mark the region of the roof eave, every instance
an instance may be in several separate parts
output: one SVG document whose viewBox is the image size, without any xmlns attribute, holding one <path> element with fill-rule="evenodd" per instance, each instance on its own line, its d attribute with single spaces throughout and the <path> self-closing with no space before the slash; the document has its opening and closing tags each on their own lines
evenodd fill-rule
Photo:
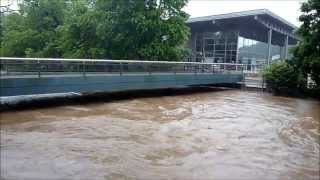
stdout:
<svg viewBox="0 0 320 180">
<path fill-rule="evenodd" d="M 247 11 L 237 12 L 225 14 L 216 15 L 208 16 L 201 17 L 191 18 L 186 21 L 187 24 L 198 22 L 212 21 L 215 20 L 224 19 L 228 19 L 232 18 L 250 16 L 261 15 L 265 14 L 270 16 L 275 19 L 276 19 L 292 28 L 294 30 L 298 29 L 299 28 L 281 17 L 270 11 L 266 9 L 256 9 L 258 10 L 253 10 Z"/>
</svg>

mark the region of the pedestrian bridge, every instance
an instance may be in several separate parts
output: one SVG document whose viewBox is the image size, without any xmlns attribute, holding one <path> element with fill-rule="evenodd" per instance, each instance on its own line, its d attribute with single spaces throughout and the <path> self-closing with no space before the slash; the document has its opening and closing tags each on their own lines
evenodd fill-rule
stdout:
<svg viewBox="0 0 320 180">
<path fill-rule="evenodd" d="M 231 84 L 240 82 L 243 78 L 243 73 L 246 67 L 242 64 L 218 63 L 177 62 L 159 61 L 114 60 L 88 59 L 68 59 L 46 58 L 16 58 L 0 57 L 1 69 L 1 76 L 0 80 L 1 84 L 0 97 L 10 96 L 40 94 L 77 92 L 75 93 L 96 92 L 112 92 L 128 90 L 150 89 L 169 88 L 200 85 L 225 84 Z"/>
</svg>

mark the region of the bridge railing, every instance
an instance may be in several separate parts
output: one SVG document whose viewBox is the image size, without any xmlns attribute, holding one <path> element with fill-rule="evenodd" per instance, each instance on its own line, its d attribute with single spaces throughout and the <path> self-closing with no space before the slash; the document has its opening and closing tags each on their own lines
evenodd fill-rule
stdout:
<svg viewBox="0 0 320 180">
<path fill-rule="evenodd" d="M 21 76 L 25 77 L 32 76 L 42 77 L 49 76 L 65 76 L 69 75 L 72 76 L 109 75 L 118 75 L 143 74 L 158 74 L 165 73 L 163 74 L 173 73 L 177 74 L 190 73 L 199 74 L 210 73 L 214 74 L 219 73 L 242 73 L 247 70 L 247 66 L 243 64 L 223 63 L 209 63 L 187 62 L 159 61 L 122 60 L 87 59 L 72 59 L 50 58 L 24 58 L 4 57 L 0 57 L 0 64 L 1 78 L 7 78 Z"/>
</svg>

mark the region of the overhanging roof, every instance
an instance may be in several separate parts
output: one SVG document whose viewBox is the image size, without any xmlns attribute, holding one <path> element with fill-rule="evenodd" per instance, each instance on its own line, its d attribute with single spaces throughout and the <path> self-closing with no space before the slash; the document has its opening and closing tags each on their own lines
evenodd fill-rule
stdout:
<svg viewBox="0 0 320 180">
<path fill-rule="evenodd" d="M 243 17 L 249 16 L 266 15 L 271 17 L 271 18 L 276 20 L 282 23 L 287 26 L 293 30 L 297 30 L 297 26 L 296 26 L 284 19 L 272 12 L 266 9 L 256 9 L 258 10 L 253 10 L 237 12 L 216 15 L 199 17 L 193 18 L 189 18 L 191 19 L 187 20 L 187 24 L 191 23 L 200 22 L 217 20 L 224 19 L 229 19 Z"/>
</svg>

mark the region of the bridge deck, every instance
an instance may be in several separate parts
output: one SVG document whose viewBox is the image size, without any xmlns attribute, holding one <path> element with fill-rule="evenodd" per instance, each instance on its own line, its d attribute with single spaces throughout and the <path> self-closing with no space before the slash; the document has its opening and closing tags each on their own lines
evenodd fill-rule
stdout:
<svg viewBox="0 0 320 180">
<path fill-rule="evenodd" d="M 0 79 L 1 85 L 1 96 L 29 95 L 34 94 L 61 93 L 72 92 L 99 92 L 104 91 L 111 92 L 125 90 L 148 89 L 152 89 L 176 87 L 195 85 L 226 83 L 236 83 L 242 80 L 242 74 L 213 74 L 205 73 L 199 74 L 185 73 L 181 74 L 163 73 L 159 74 L 155 73 L 153 74 L 125 74 L 121 75 L 99 74 L 101 75 L 88 74 L 85 76 L 63 75 L 48 75 L 48 76 L 39 78 L 34 75 L 10 77 Z"/>
</svg>

